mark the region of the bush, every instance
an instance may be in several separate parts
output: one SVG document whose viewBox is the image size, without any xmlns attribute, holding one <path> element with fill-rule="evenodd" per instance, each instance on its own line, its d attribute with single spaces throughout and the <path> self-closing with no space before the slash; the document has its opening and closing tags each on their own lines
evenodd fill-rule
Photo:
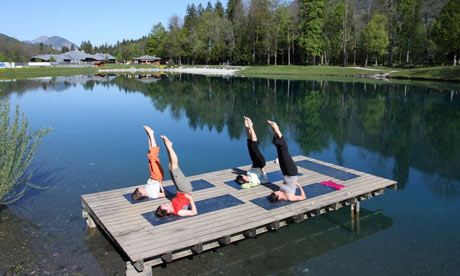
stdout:
<svg viewBox="0 0 460 276">
<path fill-rule="evenodd" d="M 44 136 L 52 130 L 46 127 L 32 133 L 32 129 L 28 127 L 28 122 L 23 113 L 19 117 L 19 105 L 17 105 L 12 125 L 10 122 L 10 105 L 8 100 L 0 101 L 0 205 L 6 205 L 14 202 L 23 196 L 24 192 L 30 187 L 37 188 L 44 188 L 30 183 L 34 171 L 29 167 Z"/>
</svg>

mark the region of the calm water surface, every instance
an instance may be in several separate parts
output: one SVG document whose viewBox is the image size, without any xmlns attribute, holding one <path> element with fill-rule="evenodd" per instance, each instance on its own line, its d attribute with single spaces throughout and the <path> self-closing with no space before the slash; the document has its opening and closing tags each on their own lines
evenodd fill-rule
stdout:
<svg viewBox="0 0 460 276">
<path fill-rule="evenodd" d="M 460 275 L 460 101 L 459 88 L 440 89 L 382 82 L 372 83 L 317 81 L 298 81 L 173 75 L 156 78 L 98 75 L 9 82 L 0 82 L 0 97 L 9 99 L 12 105 L 19 104 L 34 129 L 49 125 L 54 129 L 44 140 L 34 162 L 35 174 L 32 183 L 49 187 L 44 190 L 30 190 L 25 197 L 0 211 L 0 275 L 16 271 L 23 274 L 84 275 L 124 275 L 124 262 L 119 254 L 98 230 L 87 230 L 81 215 L 80 195 L 141 184 L 149 177 L 146 155 L 147 149 L 146 136 L 141 126 L 150 125 L 158 134 L 167 134 L 174 143 L 184 174 L 191 175 L 250 164 L 242 118 L 245 114 L 253 118 L 263 153 L 268 161 L 276 158 L 276 150 L 270 142 L 271 134 L 265 122 L 269 119 L 276 120 L 287 138 L 292 155 L 304 155 L 398 181 L 398 190 L 363 202 L 359 231 L 351 228 L 349 207 L 335 212 L 225 247 L 154 269 L 154 274 L 231 275 L 293 275 Z M 166 151 L 162 149 L 160 156 L 163 166 L 167 167 Z"/>
</svg>

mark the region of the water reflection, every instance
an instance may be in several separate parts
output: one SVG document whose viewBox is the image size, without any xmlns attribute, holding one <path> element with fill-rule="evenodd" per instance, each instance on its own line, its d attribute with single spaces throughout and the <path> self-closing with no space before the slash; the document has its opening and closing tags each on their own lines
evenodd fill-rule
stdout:
<svg viewBox="0 0 460 276">
<path fill-rule="evenodd" d="M 358 228 L 352 226 L 349 208 L 344 208 L 335 212 L 329 213 L 317 218 L 311 219 L 298 224 L 292 224 L 273 233 L 267 233 L 259 236 L 255 239 L 249 239 L 209 252 L 169 264 L 166 269 L 159 267 L 153 268 L 153 274 L 158 275 L 179 273 L 184 270 L 193 275 L 213 275 L 217 274 L 230 275 L 284 275 L 302 274 L 306 268 L 303 264 L 311 259 L 389 228 L 393 225 L 393 220 L 382 214 L 381 210 L 373 211 L 362 209 Z M 189 264 L 193 262 L 193 267 Z"/>
<path fill-rule="evenodd" d="M 332 145 L 336 163 L 343 166 L 345 145 L 353 145 L 371 152 L 377 153 L 382 160 L 393 159 L 392 178 L 396 180 L 399 188 L 403 190 L 408 180 L 410 167 L 444 178 L 456 180 L 450 186 L 456 187 L 460 178 L 458 167 L 460 160 L 460 100 L 455 90 L 445 91 L 424 87 L 379 82 L 367 83 L 320 81 L 299 81 L 198 76 L 192 75 L 100 75 L 61 77 L 37 80 L 27 80 L 0 83 L 1 92 L 3 97 L 13 92 L 21 94 L 29 90 L 39 89 L 61 91 L 70 86 L 81 85 L 87 90 L 91 90 L 97 85 L 117 87 L 127 93 L 141 93 L 150 98 L 153 106 L 162 112 L 168 108 L 175 119 L 186 118 L 190 127 L 194 129 L 214 129 L 219 133 L 227 131 L 230 139 L 244 137 L 241 121 L 243 114 L 253 118 L 255 128 L 262 145 L 270 144 L 271 134 L 265 126 L 265 119 L 277 120 L 284 131 L 290 133 L 305 155 L 320 152 L 327 149 Z M 454 199 L 460 196 L 456 188 L 441 189 L 450 192 L 444 198 Z M 446 181 L 433 181 L 433 187 L 443 186 Z"/>
</svg>

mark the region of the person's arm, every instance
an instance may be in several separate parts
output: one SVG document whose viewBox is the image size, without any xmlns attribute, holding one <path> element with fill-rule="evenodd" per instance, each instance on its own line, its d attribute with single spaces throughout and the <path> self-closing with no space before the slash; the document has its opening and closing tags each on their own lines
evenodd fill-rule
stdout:
<svg viewBox="0 0 460 276">
<path fill-rule="evenodd" d="M 185 196 L 187 198 L 190 200 L 190 204 L 192 208 L 191 210 L 179 210 L 177 214 L 179 215 L 177 216 L 194 216 L 198 214 L 197 209 L 192 196 L 191 195 L 186 193 Z"/>
<path fill-rule="evenodd" d="M 160 192 L 158 194 L 158 198 L 166 197 L 166 193 L 163 187 L 161 181 L 159 184 Z"/>
<path fill-rule="evenodd" d="M 300 201 L 306 199 L 306 196 L 304 191 L 298 182 L 297 181 L 296 185 L 300 190 L 301 195 L 298 196 L 294 194 L 287 194 L 286 198 L 287 198 L 288 201 Z"/>
</svg>

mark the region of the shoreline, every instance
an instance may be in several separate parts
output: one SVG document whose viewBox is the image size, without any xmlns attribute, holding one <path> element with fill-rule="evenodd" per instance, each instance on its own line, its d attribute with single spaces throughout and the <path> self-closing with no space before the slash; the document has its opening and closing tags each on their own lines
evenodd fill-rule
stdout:
<svg viewBox="0 0 460 276">
<path fill-rule="evenodd" d="M 197 67 L 193 67 L 165 68 L 164 69 L 158 68 L 140 68 L 130 67 L 132 68 L 99 69 L 98 72 L 101 73 L 138 73 L 159 72 L 182 73 L 194 74 L 205 75 L 220 75 L 224 76 L 235 75 L 236 72 L 241 70 L 241 68 L 236 69 L 228 68 L 207 68 L 205 67 L 201 68 Z"/>
</svg>

